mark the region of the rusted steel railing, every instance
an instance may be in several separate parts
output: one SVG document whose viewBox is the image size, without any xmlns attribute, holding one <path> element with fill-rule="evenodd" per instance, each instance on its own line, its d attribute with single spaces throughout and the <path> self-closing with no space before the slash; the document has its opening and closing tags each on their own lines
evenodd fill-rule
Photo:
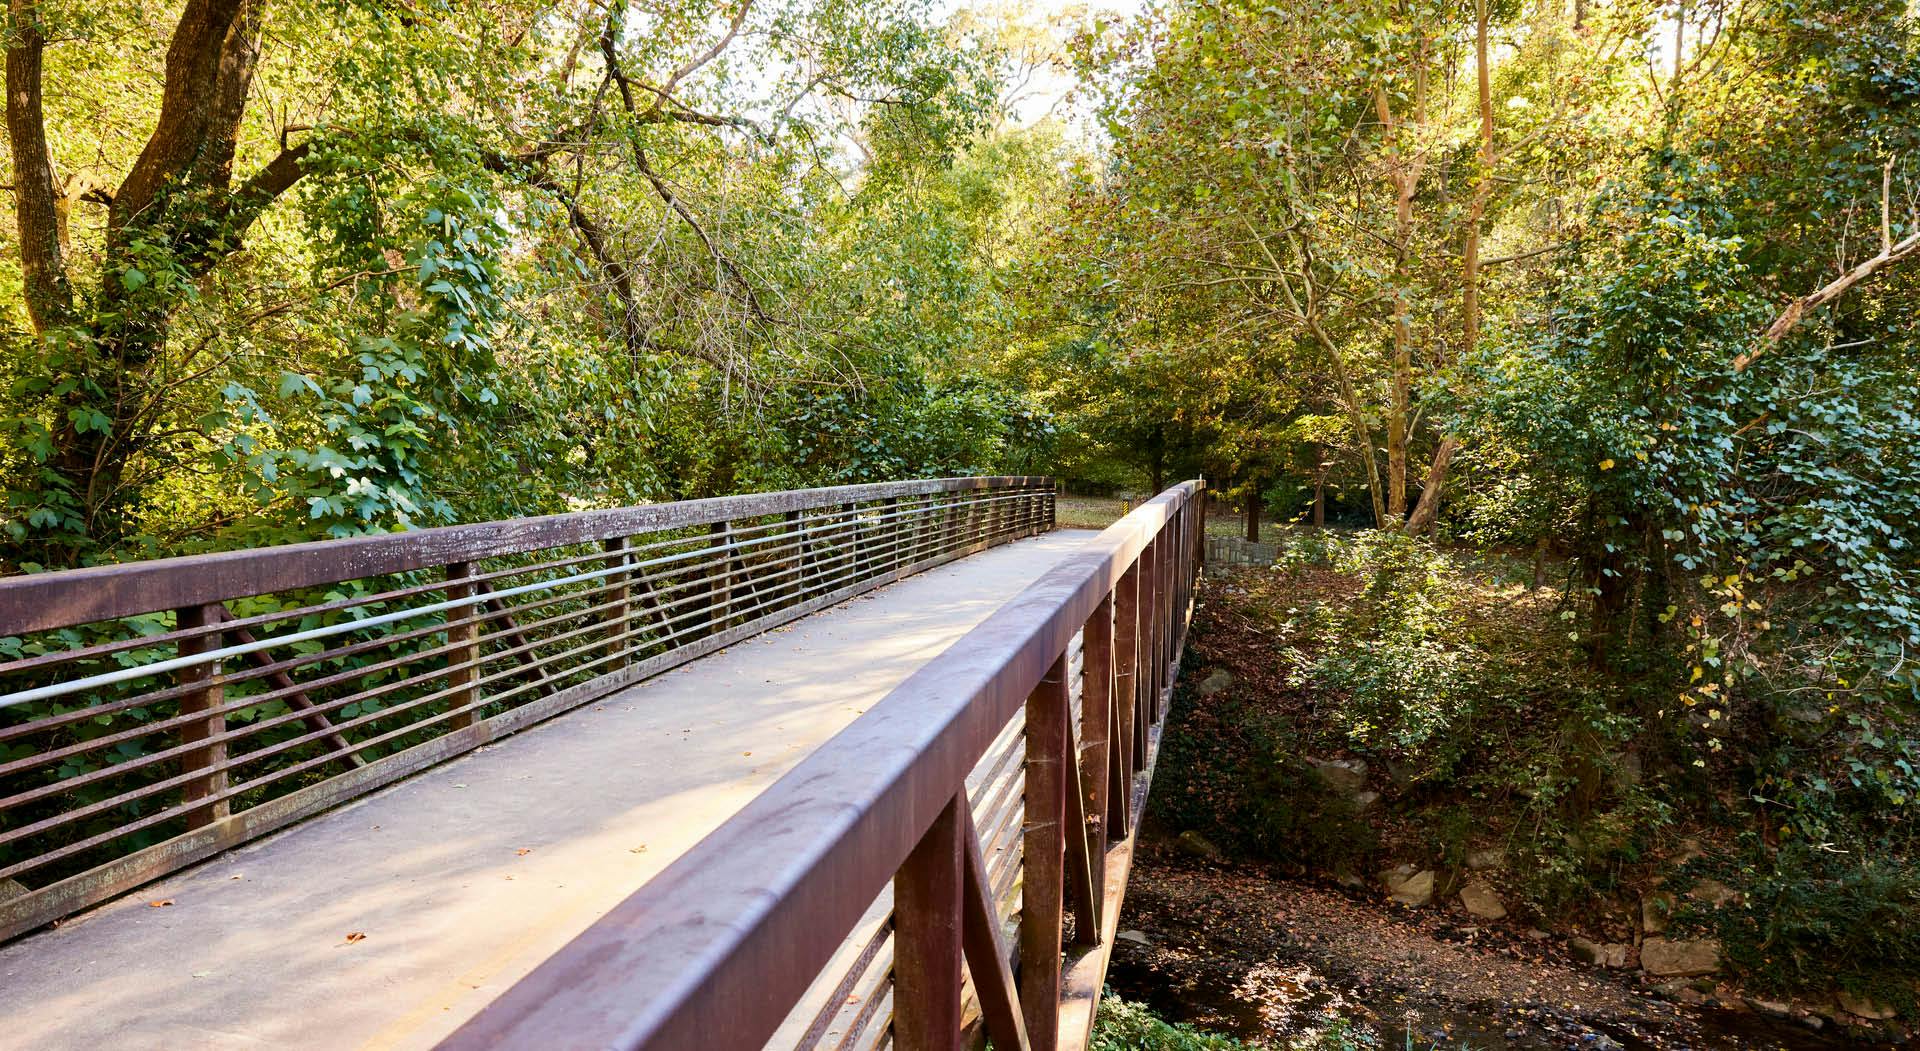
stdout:
<svg viewBox="0 0 1920 1051">
<path fill-rule="evenodd" d="M 795 1047 L 956 1049 L 984 1034 L 1001 1050 L 1082 1048 L 1091 1028 L 1165 712 L 1189 619 L 1203 532 L 1200 482 L 1187 482 L 1144 504 L 1022 592 L 449 1037 L 447 1048 L 574 1047 L 649 1049 Z"/>
<path fill-rule="evenodd" d="M 648 676 L 892 580 L 992 545 L 1052 528 L 1053 492 L 1049 479 L 1013 477 L 916 481 L 696 500 L 92 568 L 0 580 L 0 746 L 0 938 L 12 936 Z"/>
</svg>

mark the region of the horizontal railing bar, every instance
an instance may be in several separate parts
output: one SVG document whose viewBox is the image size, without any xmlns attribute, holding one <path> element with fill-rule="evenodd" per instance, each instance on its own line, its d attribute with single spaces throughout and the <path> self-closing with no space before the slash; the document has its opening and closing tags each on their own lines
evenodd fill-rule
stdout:
<svg viewBox="0 0 1920 1051">
<path fill-rule="evenodd" d="M 231 657 L 280 646 L 321 639 L 411 618 L 473 607 L 485 602 L 489 596 L 476 593 L 341 623 L 257 639 L 251 643 L 231 644 L 194 653 L 0 695 L 0 708 L 57 697 L 122 682 L 213 663 Z M 565 577 L 494 589 L 489 594 L 495 600 L 547 590 L 558 586 L 631 573 L 633 569 L 663 565 L 708 553 L 706 548 L 645 561 L 581 571 Z"/>
<path fill-rule="evenodd" d="M 712 498 L 494 522 L 429 528 L 406 533 L 317 541 L 273 547 L 73 569 L 0 580 L 0 635 L 11 635 L 359 579 L 659 531 L 893 497 L 990 489 L 1049 489 L 1051 481 L 1035 477 L 976 477 L 881 483 Z"/>
<path fill-rule="evenodd" d="M 203 664 L 267 648 L 311 640 L 475 604 L 480 598 L 471 595 L 287 634 L 269 636 L 249 644 L 235 644 L 0 696 L 0 708 Z M 675 563 L 793 536 L 791 532 L 723 546 L 707 544 L 685 551 L 610 567 L 605 566 L 563 577 L 491 590 L 491 598 L 498 599 Z M 798 533 L 803 537 L 836 536 L 860 520 L 856 514 L 822 518 Z M 1030 494 L 1024 492 L 967 501 L 948 506 L 979 507 L 1005 500 L 1018 500 Z M 533 571 L 523 568 L 467 577 L 465 581 L 493 580 Z M 245 619 L 240 626 L 293 618 L 294 612 Z M 604 553 L 563 560 L 566 565 L 609 560 Z M 445 590 L 445 582 L 402 589 L 409 594 Z M 69 660 L 100 656 L 101 647 L 70 651 Z M 167 634 L 184 638 L 215 634 L 217 629 L 207 628 Z M 358 600 L 343 608 L 365 607 L 383 601 L 387 596 L 377 595 Z M 13 674 L 22 662 L 0 666 L 0 675 Z M 698 538 L 688 537 L 654 546 L 696 543 Z M 859 547 L 857 541 L 830 547 L 829 551 Z M 910 513 L 871 515 L 870 522 Z M 140 640 L 140 647 L 154 644 L 157 636 Z M 5 598 L 5 581 L 0 579 L 0 598 Z M 44 658 L 33 658 L 34 662 L 44 664 Z M 230 620 L 222 628 L 238 623 Z"/>
<path fill-rule="evenodd" d="M 416 682 L 445 678 L 448 672 L 478 667 L 539 646 L 605 630 L 604 622 L 592 622 L 520 647 L 488 653 L 480 658 L 442 666 L 401 681 L 340 698 L 319 702 L 307 711 L 295 710 L 60 781 L 49 783 L 0 800 L 0 812 L 49 797 L 169 761 L 212 744 L 244 741 L 267 729 L 316 714 L 329 714 L 349 705 L 374 699 Z M 178 786 L 183 777 L 155 783 L 31 825 L 0 833 L 0 845 Z M 470 686 L 481 686 L 507 680 L 579 653 L 606 649 L 610 643 L 637 636 L 643 629 L 634 629 L 611 639 L 598 637 L 585 644 L 498 672 L 479 676 Z M 194 776 L 234 769 L 315 738 L 314 733 L 266 748 L 233 754 L 223 762 L 195 767 Z M 452 692 L 445 689 L 335 725 L 333 731 L 400 714 Z M 140 728 L 137 736 L 145 736 L 169 727 L 206 720 L 210 712 L 196 712 Z M 450 643 L 428 652 L 397 659 L 409 664 L 460 647 Z M 253 697 L 221 706 L 221 713 L 266 703 L 264 697 Z M 612 602 L 575 613 L 552 618 L 556 621 L 577 619 L 619 605 Z M 524 687 L 483 697 L 480 705 L 491 705 L 533 687 Z M 676 632 L 652 642 L 673 641 L 691 632 Z M 342 673 L 347 678 L 364 677 L 368 668 Z M 612 652 L 588 667 L 620 655 Z M 698 609 L 674 619 L 697 615 Z M 351 750 L 362 750 L 366 745 L 357 743 Z"/>
<path fill-rule="evenodd" d="M 372 665 L 346 669 L 328 676 L 229 701 L 215 709 L 177 716 L 0 765 L 0 777 L 135 738 L 143 737 L 278 700 L 300 692 L 308 692 L 403 665 L 428 661 L 460 648 L 459 644 L 444 645 L 403 655 Z M 294 669 L 456 627 L 498 619 L 491 612 L 415 629 L 402 635 L 380 637 L 222 676 L 224 684 L 251 681 Z M 564 634 L 543 637 L 528 644 L 486 654 L 480 659 L 440 667 L 391 683 L 316 705 L 314 711 L 322 714 L 404 688 L 409 685 L 544 646 L 589 631 L 603 630 L 604 624 L 594 623 Z M 71 790 L 102 777 L 120 775 L 145 766 L 152 755 L 50 785 L 34 799 L 53 790 Z M 209 741 L 236 741 L 290 720 L 284 716 L 253 722 L 244 728 L 195 743 L 192 748 L 203 747 Z M 522 632 L 603 612 L 620 604 L 609 602 L 522 625 Z M 114 703 L 114 709 L 152 704 L 192 690 L 190 686 L 169 688 Z M 816 590 L 813 582 L 845 580 L 845 575 L 825 573 L 802 579 L 805 585 L 799 592 L 776 598 L 798 601 Z M 609 585 L 512 608 L 517 612 L 565 599 L 612 592 L 619 584 Z M 711 586 L 711 579 L 697 578 L 676 586 L 655 590 L 654 595 Z M 84 721 L 108 709 L 81 709 L 55 718 L 63 722 Z M 571 650 L 569 654 L 631 638 L 641 633 L 637 630 Z M 482 682 L 509 678 L 548 662 L 518 666 L 512 671 L 482 678 Z M 686 599 L 652 605 L 656 613 L 706 595 L 695 589 Z M 648 646 L 675 641 L 690 633 L 678 632 L 648 640 Z M 29 801 L 24 795 L 0 799 L 0 811 Z M 8 729 L 32 731 L 51 726 L 53 718 Z M 770 576 L 782 578 L 800 567 L 787 565 Z M 184 752 L 178 747 L 156 755 L 167 759 Z M 740 612 L 752 612 L 774 603 L 764 602 Z M 655 626 L 682 620 L 684 616 L 655 622 Z M 482 639 L 500 638 L 504 633 L 495 631 Z M 838 563 L 844 559 L 834 556 L 824 561 Z M 916 549 L 929 547 L 929 543 L 918 543 Z"/>
<path fill-rule="evenodd" d="M 495 662 L 519 650 L 549 645 L 590 632 L 597 636 L 580 646 L 542 658 L 534 667 L 542 667 L 582 653 L 601 652 L 600 658 L 575 664 L 561 673 L 569 676 L 621 657 L 626 650 L 611 651 L 611 647 L 647 633 L 645 625 L 609 638 L 599 634 L 608 625 L 603 621 L 592 621 L 576 629 L 546 637 L 525 647 L 485 654 L 477 659 L 435 668 L 400 681 L 313 705 L 310 710 L 292 710 L 244 727 L 59 782 L 0 801 L 0 809 L 27 803 L 56 791 L 68 791 L 107 777 L 120 776 L 204 747 L 211 741 L 223 743 L 248 739 L 273 726 L 339 710 L 351 704 L 388 694 L 413 683 L 445 678 L 450 671 Z M 202 796 L 0 870 L 0 878 L 29 871 L 215 802 L 240 795 L 334 760 L 438 724 L 459 714 L 496 705 L 539 684 L 534 682 L 420 719 L 370 739 L 355 742 L 321 755 L 232 786 L 210 796 Z M 302 735 L 247 752 L 233 754 L 220 763 L 200 766 L 171 778 L 0 834 L 0 844 L 37 834 L 176 787 L 189 780 L 250 765 L 292 749 L 374 721 L 395 718 L 468 687 L 445 688 Z M 905 561 L 901 553 L 963 547 L 1012 530 L 983 523 L 981 528 L 957 537 L 947 530 L 898 536 L 885 543 L 868 543 L 857 553 L 850 545 L 815 563 L 813 568 L 828 567 L 806 578 L 798 591 L 790 589 L 751 606 L 729 609 L 727 620 L 746 618 L 739 626 L 743 628 L 752 624 L 751 614 L 770 606 L 804 603 L 807 595 L 862 575 L 857 562 Z M 468 613 L 463 619 L 415 629 L 413 636 L 435 634 L 453 626 L 493 620 L 497 613 Z M 296 690 L 317 689 L 323 682 L 367 676 L 373 668 L 345 669 L 325 679 L 296 684 Z M 451 643 L 428 651 L 404 655 L 386 663 L 393 666 L 424 661 L 459 647 Z M 583 618 L 619 605 L 616 601 L 552 617 L 549 623 Z M 530 666 L 523 664 L 478 679 L 479 686 L 525 675 Z M 223 704 L 220 713 L 267 703 L 272 697 L 262 694 Z M 289 663 L 294 666 L 338 657 L 344 650 L 326 650 Z M 610 586 L 559 596 L 537 606 L 563 599 L 577 601 L 584 595 L 604 593 Z M 646 639 L 645 646 L 661 645 L 696 629 Z M 763 583 L 770 577 L 783 577 L 798 567 L 789 558 L 776 573 L 760 575 Z M 577 579 L 633 569 L 631 563 L 592 573 L 574 575 Z M 209 713 L 199 712 L 166 721 L 175 724 L 205 719 Z M 167 723 L 143 725 L 135 735 L 146 736 L 160 731 Z M 394 637 L 382 637 L 354 644 L 360 646 L 390 645 Z M 297 640 L 291 635 L 267 639 L 269 646 L 289 644 Z M 686 587 L 711 586 L 712 578 L 699 578 L 683 582 Z M 553 586 L 554 581 L 541 581 L 512 590 L 520 591 Z M 368 627 L 373 617 L 340 626 L 349 629 Z M 403 612 L 408 616 L 420 616 L 433 607 L 416 607 Z M 600 553 L 571 561 L 604 561 L 610 556 Z M 882 576 L 908 568 L 905 564 L 888 570 L 872 565 Z M 467 596 L 459 604 L 472 605 L 490 596 Z M 733 563 L 731 557 L 713 561 L 715 567 Z M 421 590 L 437 590 L 447 586 L 442 582 Z M 242 676 L 228 676 L 223 681 L 233 682 Z M 434 604 L 445 608 L 457 603 L 447 602 Z M 696 553 L 713 553 L 712 549 L 696 549 Z M 495 596 L 512 593 L 504 590 L 491 593 Z M 139 701 L 152 703 L 151 694 Z M 152 675 L 151 666 L 141 670 Z M 935 509 L 967 505 L 963 503 Z"/>
</svg>

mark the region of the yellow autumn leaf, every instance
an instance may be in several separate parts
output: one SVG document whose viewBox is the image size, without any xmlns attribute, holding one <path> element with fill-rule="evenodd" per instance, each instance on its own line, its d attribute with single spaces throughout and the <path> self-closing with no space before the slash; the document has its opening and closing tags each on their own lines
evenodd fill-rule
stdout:
<svg viewBox="0 0 1920 1051">
<path fill-rule="evenodd" d="M 1615 466 L 1615 461 L 1610 458 L 1602 460 L 1599 464 L 1599 468 L 1603 471 L 1610 470 Z"/>
</svg>

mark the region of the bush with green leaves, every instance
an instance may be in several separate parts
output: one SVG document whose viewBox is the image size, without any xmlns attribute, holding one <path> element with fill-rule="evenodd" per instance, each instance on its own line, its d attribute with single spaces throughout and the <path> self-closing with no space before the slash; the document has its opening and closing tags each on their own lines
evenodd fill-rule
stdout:
<svg viewBox="0 0 1920 1051">
<path fill-rule="evenodd" d="M 1262 1041 L 1256 1044 L 1162 1020 L 1145 1007 L 1109 994 L 1100 1002 L 1088 1051 L 1251 1051 L 1256 1047 L 1273 1047 L 1289 1051 L 1361 1051 L 1380 1047 L 1378 1039 L 1369 1031 L 1343 1019 L 1331 1018 L 1316 1032 L 1277 1043 Z"/>
<path fill-rule="evenodd" d="M 1819 993 L 1836 986 L 1875 1002 L 1910 1009 L 1915 1005 L 1915 977 L 1920 975 L 1920 871 L 1902 858 L 1833 852 L 1815 845 L 1792 844 L 1775 853 L 1770 867 L 1722 867 L 1718 873 L 1739 886 L 1744 898 L 1735 906 L 1713 909 L 1683 902 L 1675 923 L 1720 935 L 1729 962 L 1759 989 L 1792 993 Z"/>
</svg>

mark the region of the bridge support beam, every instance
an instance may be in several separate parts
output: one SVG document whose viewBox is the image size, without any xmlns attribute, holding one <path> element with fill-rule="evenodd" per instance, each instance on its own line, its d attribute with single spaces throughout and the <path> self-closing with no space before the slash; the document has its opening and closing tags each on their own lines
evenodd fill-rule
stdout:
<svg viewBox="0 0 1920 1051">
<path fill-rule="evenodd" d="M 899 869 L 894 880 L 894 913 L 893 1032 L 895 1045 L 905 1051 L 960 1051 L 963 941 L 962 921 L 967 802 L 964 792 L 948 803 Z"/>
<path fill-rule="evenodd" d="M 1057 1046 L 1065 877 L 1067 779 L 1063 768 L 1069 748 L 1070 718 L 1066 654 L 1059 655 L 1029 698 L 1026 712 L 1025 817 L 1020 935 L 1020 992 L 1029 1039 L 1035 1051 L 1052 1051 Z"/>
</svg>

